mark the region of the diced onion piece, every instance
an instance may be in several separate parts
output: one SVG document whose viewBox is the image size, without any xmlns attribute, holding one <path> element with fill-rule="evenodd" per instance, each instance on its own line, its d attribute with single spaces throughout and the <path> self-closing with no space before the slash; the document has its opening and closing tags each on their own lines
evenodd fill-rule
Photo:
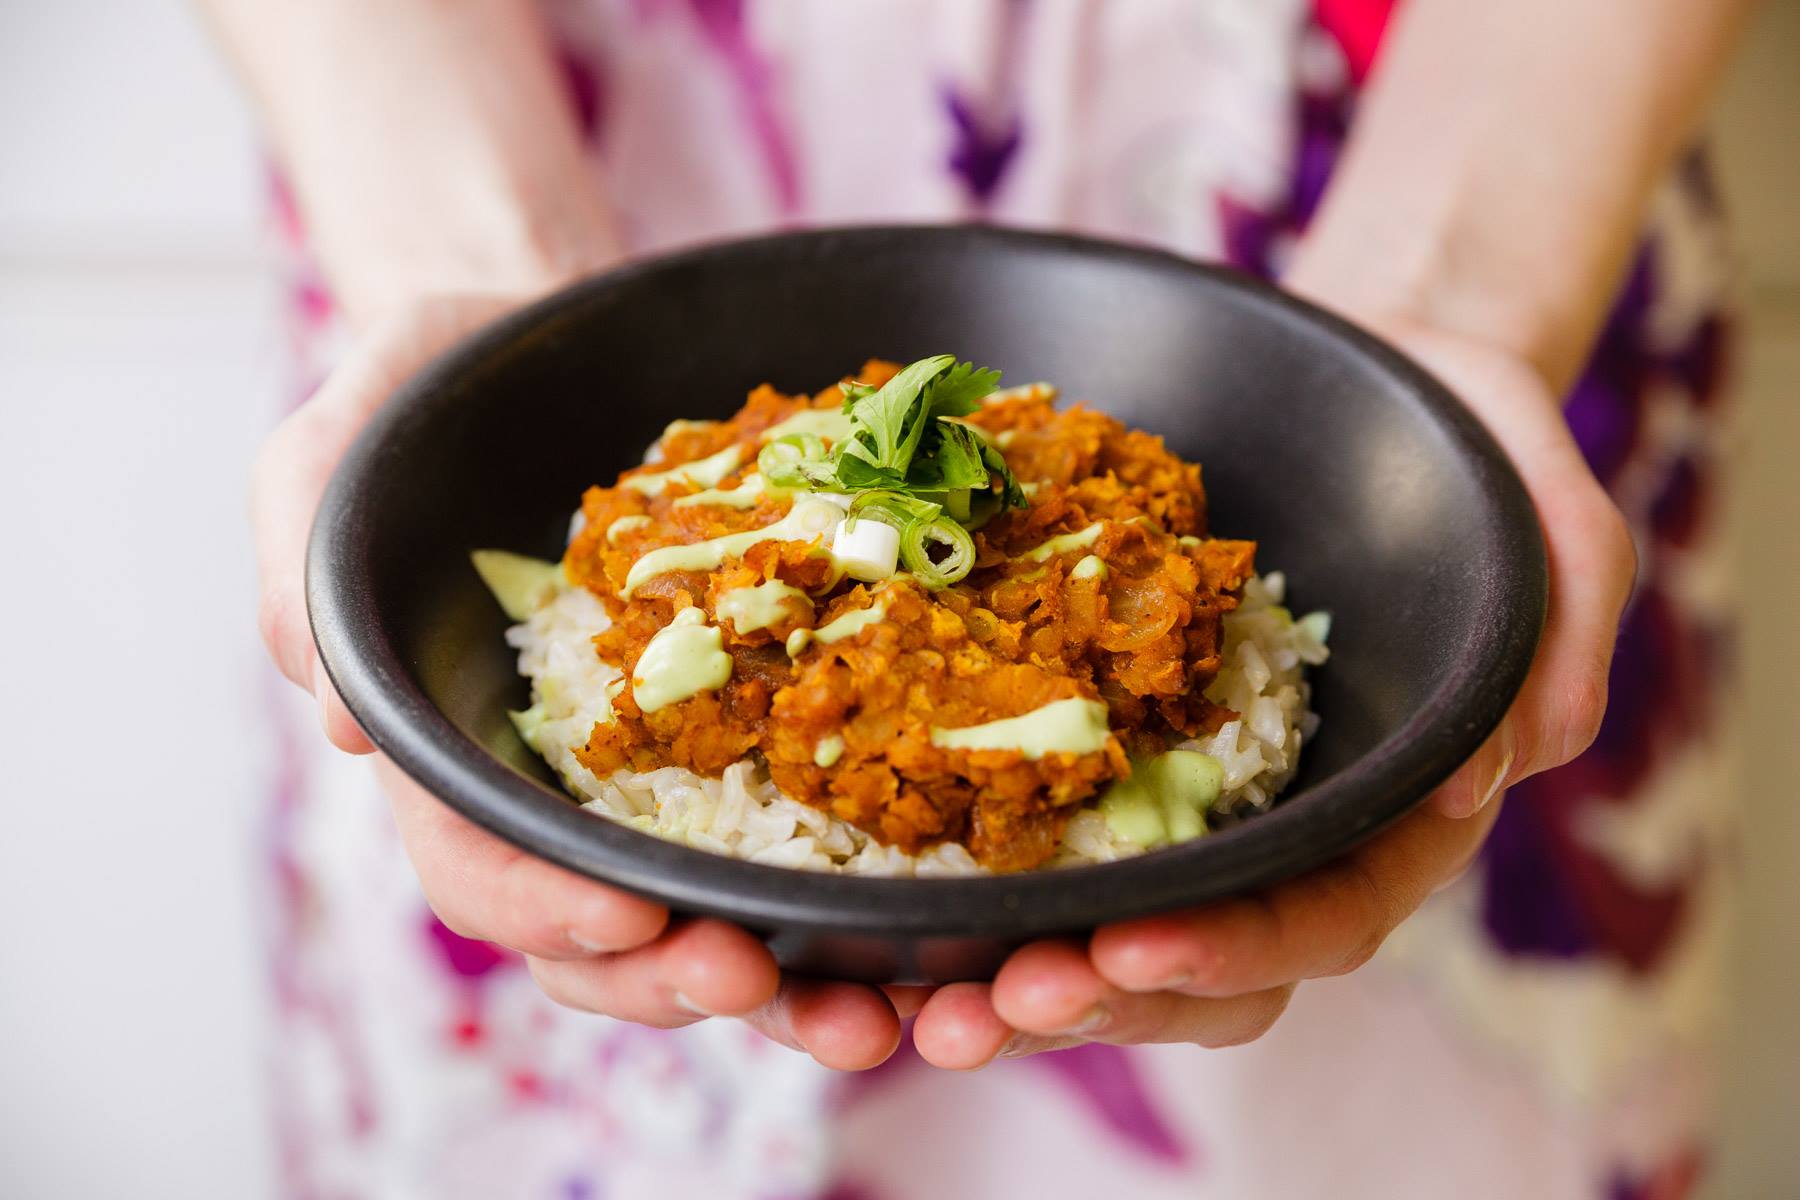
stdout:
<svg viewBox="0 0 1800 1200">
<path fill-rule="evenodd" d="M 976 552 L 972 538 L 962 526 L 947 516 L 940 515 L 929 521 L 913 522 L 904 530 L 900 539 L 900 557 L 909 571 L 926 587 L 933 590 L 957 583 L 967 575 L 974 565 Z M 935 547 L 946 551 L 940 560 L 934 562 L 931 552 Z"/>
<path fill-rule="evenodd" d="M 901 532 L 886 522 L 867 516 L 859 518 L 847 518 L 838 522 L 832 541 L 832 557 L 850 577 L 867 582 L 887 579 L 895 573 L 898 561 Z"/>
</svg>

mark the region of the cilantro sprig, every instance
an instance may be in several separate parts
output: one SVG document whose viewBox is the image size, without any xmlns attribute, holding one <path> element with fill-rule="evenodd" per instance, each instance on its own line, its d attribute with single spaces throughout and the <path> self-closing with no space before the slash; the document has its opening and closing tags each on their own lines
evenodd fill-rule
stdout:
<svg viewBox="0 0 1800 1200">
<path fill-rule="evenodd" d="M 1002 455 L 979 428 L 965 420 L 996 387 L 1000 373 L 941 355 L 911 363 L 880 387 L 855 382 L 840 384 L 850 430 L 828 449 L 815 433 L 787 434 L 762 447 L 757 466 L 764 478 L 778 486 L 849 494 L 845 530 L 861 519 L 874 519 L 898 529 L 897 557 L 926 588 L 946 587 L 966 577 L 975 562 L 975 546 L 968 530 L 1006 508 L 1027 506 L 1028 500 Z"/>
<path fill-rule="evenodd" d="M 851 419 L 851 435 L 836 445 L 820 469 L 806 473 L 820 486 L 851 493 L 878 490 L 936 498 L 960 491 L 997 493 L 1001 508 L 1025 506 L 1026 499 L 1002 456 L 975 427 L 960 420 L 979 409 L 981 399 L 995 390 L 1001 375 L 996 371 L 958 362 L 950 355 L 939 355 L 909 364 L 879 388 L 857 383 L 844 384 L 844 411 Z"/>
</svg>

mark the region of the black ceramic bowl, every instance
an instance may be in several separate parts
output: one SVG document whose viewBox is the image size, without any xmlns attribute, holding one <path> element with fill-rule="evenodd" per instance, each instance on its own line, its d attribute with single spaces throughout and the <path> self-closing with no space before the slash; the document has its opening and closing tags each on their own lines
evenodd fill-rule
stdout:
<svg viewBox="0 0 1800 1200">
<path fill-rule="evenodd" d="M 1064 237 L 955 226 L 794 233 L 698 250 L 588 279 L 477 334 L 404 386 L 357 441 L 330 483 L 312 537 L 307 588 L 313 626 L 330 677 L 374 742 L 422 785 L 492 832 L 561 865 L 692 912 L 724 916 L 760 932 L 790 969 L 874 981 L 982 978 L 1018 940 L 1240 894 L 1325 863 L 1408 811 L 1482 743 L 1521 686 L 1543 622 L 1547 566 L 1532 506 L 1497 446 L 1449 393 L 1405 358 L 1344 323 L 1268 288 L 1160 253 Z M 515 734 L 504 712 L 528 703 L 498 609 L 468 563 L 471 548 L 498 547 L 555 558 L 582 490 L 634 463 L 672 417 L 725 417 L 756 383 L 809 391 L 876 356 L 906 361 L 941 351 L 1002 369 L 1010 383 L 1047 379 L 1204 464 L 1214 533 L 1258 540 L 1260 563 L 1286 571 L 1295 605 L 1332 612 L 1331 662 L 1313 673 L 1321 729 L 1291 790 L 1270 813 L 1213 836 L 1116 864 L 957 880 L 890 880 L 835 876 L 751 865 L 656 839 L 580 811 Z"/>
</svg>

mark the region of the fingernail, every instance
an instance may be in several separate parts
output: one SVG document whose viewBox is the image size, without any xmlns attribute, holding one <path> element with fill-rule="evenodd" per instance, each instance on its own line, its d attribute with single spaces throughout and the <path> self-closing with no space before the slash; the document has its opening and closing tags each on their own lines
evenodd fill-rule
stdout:
<svg viewBox="0 0 1800 1200">
<path fill-rule="evenodd" d="M 1160 991 L 1177 991 L 1189 985 L 1193 979 L 1192 973 L 1187 971 L 1179 971 L 1159 983 L 1155 990 Z"/>
<path fill-rule="evenodd" d="M 1068 1034 L 1082 1036 L 1094 1033 L 1105 1027 L 1110 1020 L 1110 1014 L 1102 1005 L 1095 1005 L 1086 1012 L 1080 1022 L 1062 1031 Z"/>
<path fill-rule="evenodd" d="M 605 954 L 613 952 L 613 948 L 590 939 L 572 930 L 565 930 L 565 936 L 568 941 L 579 949 L 590 954 Z"/>
<path fill-rule="evenodd" d="M 1474 812 L 1478 813 L 1499 794 L 1504 790 L 1507 778 L 1515 759 L 1516 753 L 1510 732 L 1502 733 L 1502 740 L 1505 750 L 1500 762 L 1490 782 L 1474 808 Z"/>
<path fill-rule="evenodd" d="M 676 1006 L 689 1014 L 699 1017 L 711 1017 L 717 1015 L 691 1000 L 684 993 L 675 992 L 672 998 Z"/>
</svg>

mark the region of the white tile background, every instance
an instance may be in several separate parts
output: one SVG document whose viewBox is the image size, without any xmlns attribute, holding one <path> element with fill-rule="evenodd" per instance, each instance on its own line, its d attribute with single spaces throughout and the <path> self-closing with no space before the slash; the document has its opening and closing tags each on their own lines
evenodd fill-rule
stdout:
<svg viewBox="0 0 1800 1200">
<path fill-rule="evenodd" d="M 0 9 L 0 496 L 8 555 L 0 597 L 0 720 L 7 768 L 0 842 L 0 1192 L 9 1197 L 253 1197 L 267 1195 L 273 1158 L 260 1107 L 260 981 L 250 913 L 260 747 L 219 740 L 211 714 L 256 701 L 252 590 L 241 498 L 251 449 L 278 400 L 282 335 L 257 236 L 260 189 L 247 121 L 234 91 L 180 0 L 63 0 Z M 1727 1086 L 1728 1133 L 1714 1197 L 1789 1197 L 1800 1191 L 1800 818 L 1795 804 L 1800 776 L 1800 626 L 1792 616 L 1800 590 L 1800 252 L 1800 0 L 1775 0 L 1758 22 L 1728 85 L 1716 124 L 1729 197 L 1739 219 L 1750 333 L 1744 358 L 1743 567 L 1748 745 L 1743 939 Z M 38 633 L 38 628 L 82 630 L 77 649 Z"/>
</svg>

